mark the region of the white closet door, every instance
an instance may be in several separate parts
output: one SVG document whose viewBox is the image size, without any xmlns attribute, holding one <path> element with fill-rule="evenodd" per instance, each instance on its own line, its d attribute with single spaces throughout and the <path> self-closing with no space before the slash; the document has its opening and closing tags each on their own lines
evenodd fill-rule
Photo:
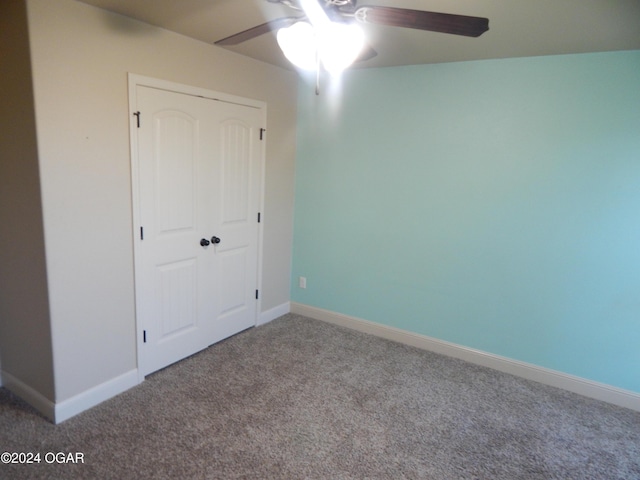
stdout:
<svg viewBox="0 0 640 480">
<path fill-rule="evenodd" d="M 138 85 L 136 95 L 141 127 L 137 129 L 138 158 L 140 239 L 137 245 L 136 293 L 138 321 L 144 325 L 139 368 L 144 375 L 169 365 L 235 333 L 255 325 L 257 304 L 258 215 L 262 160 L 259 142 L 261 114 L 259 109 Z"/>
</svg>

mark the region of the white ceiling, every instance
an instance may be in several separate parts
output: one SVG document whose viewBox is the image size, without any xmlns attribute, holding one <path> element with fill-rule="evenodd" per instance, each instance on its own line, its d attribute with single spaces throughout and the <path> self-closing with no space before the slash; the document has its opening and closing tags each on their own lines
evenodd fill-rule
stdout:
<svg viewBox="0 0 640 480">
<path fill-rule="evenodd" d="M 363 25 L 368 41 L 379 54 L 373 59 L 359 63 L 358 67 L 382 67 L 497 58 L 640 49 L 640 0 L 360 0 L 359 5 L 380 5 L 484 17 L 489 18 L 489 31 L 477 38 L 473 38 L 394 27 Z M 86 3 L 131 17 L 211 44 L 223 38 L 274 19 L 298 14 L 289 8 L 262 0 L 79 0 Z M 225 48 L 274 65 L 291 68 L 279 50 L 272 32 L 238 45 Z"/>
</svg>

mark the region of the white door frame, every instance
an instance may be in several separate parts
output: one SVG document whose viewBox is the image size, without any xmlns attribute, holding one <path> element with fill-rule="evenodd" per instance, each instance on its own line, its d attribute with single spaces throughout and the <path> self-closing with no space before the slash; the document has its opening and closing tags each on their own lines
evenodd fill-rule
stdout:
<svg viewBox="0 0 640 480">
<path fill-rule="evenodd" d="M 137 366 L 141 364 L 142 345 L 144 341 L 144 326 L 138 315 L 140 309 L 138 296 L 136 292 L 140 290 L 138 283 L 140 281 L 137 272 L 141 271 L 139 248 L 141 243 L 140 232 L 141 221 L 140 206 L 140 190 L 137 120 L 135 114 L 137 110 L 137 102 L 136 91 L 138 86 L 143 86 L 231 103 L 247 106 L 260 109 L 262 113 L 262 126 L 266 129 L 266 102 L 246 98 L 146 76 L 129 73 L 128 78 L 129 99 L 130 145 L 132 196 L 132 232 L 134 251 L 134 276 L 136 316 L 136 330 Z M 262 293 L 263 224 L 263 220 L 258 224 L 257 263 L 257 282 L 258 290 Z M 266 144 L 264 140 L 261 144 L 261 170 L 259 175 L 260 187 L 259 197 L 260 211 L 264 213 L 264 192 L 266 161 L 265 162 Z M 257 325 L 261 310 L 261 294 L 257 300 L 256 317 L 253 325 Z M 138 368 L 138 383 L 144 382 L 144 375 Z M 264 214 L 260 217 L 264 220 Z"/>
</svg>

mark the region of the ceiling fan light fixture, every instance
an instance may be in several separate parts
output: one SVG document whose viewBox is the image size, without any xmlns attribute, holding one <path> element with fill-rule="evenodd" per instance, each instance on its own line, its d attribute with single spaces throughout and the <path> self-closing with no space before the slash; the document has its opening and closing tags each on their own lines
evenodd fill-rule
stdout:
<svg viewBox="0 0 640 480">
<path fill-rule="evenodd" d="M 349 24 L 332 22 L 320 30 L 319 35 L 320 39 L 319 44 L 319 55 L 326 70 L 333 74 L 338 74 L 348 67 L 357 59 L 363 48 L 365 43 L 364 34 L 361 28 L 354 24 Z"/>
<path fill-rule="evenodd" d="M 316 31 L 309 22 L 299 21 L 289 27 L 279 29 L 276 35 L 278 44 L 287 59 L 296 66 L 304 70 L 315 70 L 317 67 L 317 58 L 318 52 Z"/>
<path fill-rule="evenodd" d="M 331 22 L 316 28 L 306 21 L 299 21 L 289 27 L 279 29 L 276 35 L 278 43 L 286 58 L 297 67 L 306 70 L 316 70 L 318 65 L 318 57 L 322 62 L 324 68 L 332 74 L 338 74 L 351 65 L 357 58 L 364 46 L 364 32 L 356 25 Z"/>
</svg>

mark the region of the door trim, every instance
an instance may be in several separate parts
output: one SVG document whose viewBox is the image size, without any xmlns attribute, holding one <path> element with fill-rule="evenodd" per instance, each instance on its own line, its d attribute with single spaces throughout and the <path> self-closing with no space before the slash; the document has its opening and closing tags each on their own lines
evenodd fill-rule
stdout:
<svg viewBox="0 0 640 480">
<path fill-rule="evenodd" d="M 169 81 L 132 73 L 128 73 L 128 92 L 131 178 L 132 204 L 132 233 L 134 260 L 134 291 L 136 318 L 136 337 L 138 376 L 138 382 L 144 381 L 143 371 L 140 367 L 141 363 L 144 326 L 138 316 L 139 306 L 139 298 L 136 293 L 139 289 L 137 272 L 141 269 L 139 249 L 141 240 L 140 235 L 140 201 L 137 120 L 135 114 L 137 110 L 137 98 L 136 91 L 139 86 L 154 88 L 229 103 L 237 104 L 261 110 L 262 114 L 261 123 L 266 130 L 267 108 L 266 102 L 261 101 Z M 265 166 L 266 141 L 264 138 L 261 142 L 261 161 L 259 177 L 259 208 L 262 213 L 258 228 L 257 251 L 257 284 L 259 291 L 263 292 L 262 271 L 264 219 Z M 257 300 L 254 326 L 258 324 L 261 309 L 262 293 Z"/>
</svg>

